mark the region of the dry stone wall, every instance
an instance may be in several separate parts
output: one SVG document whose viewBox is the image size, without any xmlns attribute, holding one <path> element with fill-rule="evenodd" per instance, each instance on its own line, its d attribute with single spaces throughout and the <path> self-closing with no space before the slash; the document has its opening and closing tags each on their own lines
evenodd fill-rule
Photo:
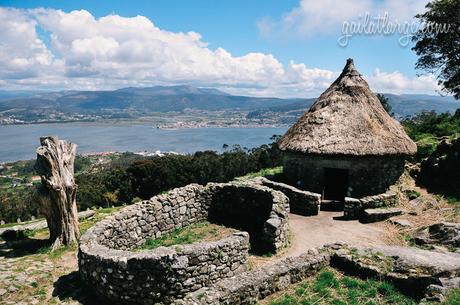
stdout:
<svg viewBox="0 0 460 305">
<path fill-rule="evenodd" d="M 300 190 L 290 185 L 278 182 L 275 182 L 263 177 L 256 177 L 253 181 L 269 188 L 280 191 L 284 194 L 289 198 L 290 212 L 296 214 L 307 216 L 319 215 L 318 214 L 321 202 L 321 195 L 316 193 Z"/>
<path fill-rule="evenodd" d="M 385 207 L 389 207 L 397 205 L 397 194 L 389 191 L 385 193 L 372 196 L 362 197 L 364 198 L 359 199 L 348 197 L 345 198 L 344 207 L 344 217 L 348 219 L 359 219 L 363 216 L 364 210 L 369 209 L 380 208 Z"/>
<path fill-rule="evenodd" d="M 299 188 L 313 192 L 322 193 L 323 191 L 325 179 L 325 168 L 345 169 L 349 171 L 347 196 L 358 198 L 383 193 L 399 179 L 404 169 L 404 156 L 341 156 L 313 155 L 285 152 L 283 157 L 284 173 L 286 182 Z"/>
<path fill-rule="evenodd" d="M 260 253 L 275 252 L 287 245 L 288 239 L 288 225 L 289 199 L 282 193 L 260 185 L 251 183 L 231 183 L 227 184 L 210 184 L 209 187 L 212 194 L 212 201 L 210 205 L 208 218 L 212 222 L 222 224 L 226 226 L 237 228 L 249 232 L 252 250 Z"/>
<path fill-rule="evenodd" d="M 285 259 L 275 264 L 252 271 L 249 271 L 242 274 L 219 282 L 210 287 L 203 288 L 187 295 L 184 299 L 176 301 L 173 305 L 213 305 L 217 304 L 230 305 L 253 304 L 275 292 L 286 289 L 290 285 L 301 281 L 309 276 L 314 274 L 329 264 L 332 248 L 326 247 L 319 250 L 315 249 L 311 250 L 300 256 Z"/>
<path fill-rule="evenodd" d="M 210 184 L 204 186 L 193 184 L 127 207 L 112 216 L 106 218 L 88 230 L 81 238 L 79 252 L 79 268 L 82 279 L 99 294 L 117 302 L 140 304 L 168 303 L 191 292 L 211 284 L 221 279 L 231 277 L 242 272 L 246 269 L 250 237 L 256 245 L 262 245 L 268 251 L 275 251 L 287 244 L 287 219 L 289 208 L 288 198 L 280 192 L 255 184 L 247 184 L 229 183 L 225 184 Z M 158 238 L 165 234 L 206 219 L 249 231 L 236 233 L 219 241 L 157 248 L 153 250 L 132 251 L 150 238 Z M 252 221 L 250 226 L 240 227 L 240 223 L 229 222 L 227 211 L 233 207 L 234 211 L 238 210 L 241 216 L 246 212 L 253 217 L 260 211 L 257 221 Z"/>
<path fill-rule="evenodd" d="M 227 238 L 214 242 L 168 247 L 161 247 L 151 251 L 134 252 L 110 249 L 99 245 L 81 245 L 79 255 L 79 268 L 82 279 L 97 293 L 111 300 L 122 303 L 146 304 L 167 303 L 192 291 L 209 285 L 219 279 L 232 276 L 245 270 L 248 252 L 249 238 L 247 232 L 239 232 Z"/>
</svg>

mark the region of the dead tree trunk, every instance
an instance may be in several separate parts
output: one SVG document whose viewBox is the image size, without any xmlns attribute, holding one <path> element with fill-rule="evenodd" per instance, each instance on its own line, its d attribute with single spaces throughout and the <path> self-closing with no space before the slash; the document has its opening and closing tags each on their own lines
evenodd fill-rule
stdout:
<svg viewBox="0 0 460 305">
<path fill-rule="evenodd" d="M 42 137 L 40 140 L 41 145 L 37 150 L 37 157 L 35 169 L 41 178 L 41 185 L 37 188 L 36 197 L 39 203 L 41 211 L 46 218 L 50 233 L 51 247 L 53 251 L 63 245 L 69 245 L 77 242 L 80 234 L 79 229 L 76 200 L 77 186 L 74 179 L 74 161 L 76 153 L 76 145 L 59 139 L 56 137 Z"/>
</svg>

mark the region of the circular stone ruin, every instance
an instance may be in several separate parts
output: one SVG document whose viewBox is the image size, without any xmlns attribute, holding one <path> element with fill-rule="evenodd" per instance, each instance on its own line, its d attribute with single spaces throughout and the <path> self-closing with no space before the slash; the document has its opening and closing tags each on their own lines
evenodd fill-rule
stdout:
<svg viewBox="0 0 460 305">
<path fill-rule="evenodd" d="M 166 194 L 153 197 L 149 200 L 129 206 L 97 223 L 81 237 L 79 251 L 79 271 L 84 282 L 98 294 L 115 301 L 141 304 L 170 303 L 188 293 L 209 285 L 221 279 L 233 276 L 246 270 L 249 248 L 260 253 L 275 252 L 286 245 L 288 238 L 288 227 L 289 199 L 282 193 L 260 185 L 237 182 L 221 184 L 211 183 L 205 186 L 194 184 L 173 190 Z M 161 247 L 151 250 L 133 251 L 148 239 L 155 238 L 204 220 L 242 230 L 218 241 Z"/>
</svg>

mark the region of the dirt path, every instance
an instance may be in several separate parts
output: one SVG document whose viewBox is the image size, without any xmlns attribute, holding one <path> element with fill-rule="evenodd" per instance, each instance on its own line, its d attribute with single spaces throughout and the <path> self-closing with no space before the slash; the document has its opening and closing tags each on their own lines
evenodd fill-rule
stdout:
<svg viewBox="0 0 460 305">
<path fill-rule="evenodd" d="M 342 216 L 344 212 L 330 212 L 322 211 L 316 216 L 303 216 L 292 214 L 289 215 L 289 223 L 292 236 L 291 245 L 287 251 L 282 255 L 283 257 L 300 255 L 309 249 L 322 246 L 327 244 L 341 241 L 355 247 L 361 247 L 381 245 L 385 245 L 385 228 L 379 224 L 362 224 L 357 221 L 352 221 L 336 220 L 332 218 Z"/>
</svg>

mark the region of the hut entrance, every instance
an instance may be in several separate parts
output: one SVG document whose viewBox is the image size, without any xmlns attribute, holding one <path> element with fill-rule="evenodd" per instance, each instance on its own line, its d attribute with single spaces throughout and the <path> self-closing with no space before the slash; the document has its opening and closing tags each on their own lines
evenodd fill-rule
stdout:
<svg viewBox="0 0 460 305">
<path fill-rule="evenodd" d="M 343 201 L 346 196 L 348 187 L 348 181 L 349 171 L 346 169 L 328 168 L 324 168 L 324 188 L 323 199 L 337 201 Z"/>
</svg>

